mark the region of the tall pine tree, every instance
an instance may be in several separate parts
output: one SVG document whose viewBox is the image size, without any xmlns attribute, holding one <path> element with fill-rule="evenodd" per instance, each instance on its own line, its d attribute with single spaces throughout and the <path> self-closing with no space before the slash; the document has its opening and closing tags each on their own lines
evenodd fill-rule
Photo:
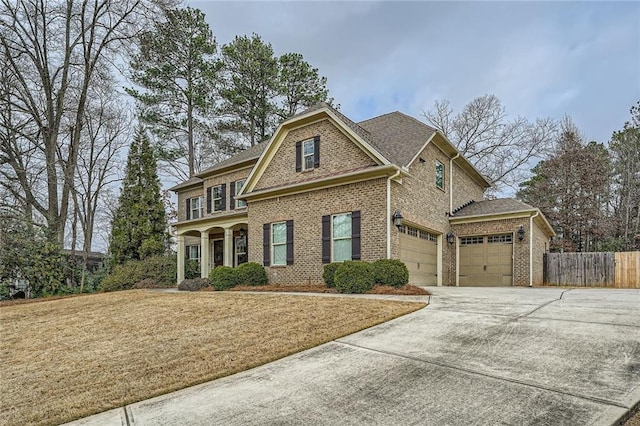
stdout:
<svg viewBox="0 0 640 426">
<path fill-rule="evenodd" d="M 169 172 L 180 179 L 188 179 L 207 165 L 206 152 L 214 149 L 215 135 L 212 131 L 215 116 L 214 107 L 218 95 L 217 74 L 220 66 L 215 57 L 217 50 L 215 39 L 202 11 L 188 8 L 167 10 L 165 21 L 156 23 L 152 29 L 141 36 L 138 53 L 131 62 L 132 80 L 143 90 L 126 89 L 136 99 L 141 110 L 141 119 L 164 142 L 155 148 L 161 156 L 160 160 L 167 163 Z"/>
<path fill-rule="evenodd" d="M 129 150 L 122 190 L 117 208 L 112 221 L 112 228 L 109 251 L 111 258 L 112 265 L 121 264 L 129 260 L 140 260 L 152 255 L 165 253 L 168 240 L 166 217 L 160 190 L 160 183 L 157 172 L 157 162 L 148 138 L 143 128 L 139 127 Z"/>
</svg>

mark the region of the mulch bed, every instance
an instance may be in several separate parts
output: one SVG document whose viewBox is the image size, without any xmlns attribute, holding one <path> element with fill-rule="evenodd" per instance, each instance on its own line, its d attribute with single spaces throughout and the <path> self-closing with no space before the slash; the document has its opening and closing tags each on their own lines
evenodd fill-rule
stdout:
<svg viewBox="0 0 640 426">
<path fill-rule="evenodd" d="M 306 284 L 302 285 L 276 285 L 254 286 L 237 286 L 228 291 L 249 291 L 272 292 L 292 292 L 315 293 L 339 293 L 335 288 L 328 288 L 323 285 L 311 285 Z M 423 288 L 412 285 L 408 285 L 398 288 L 388 286 L 376 285 L 368 294 L 399 295 L 429 295 L 430 293 Z M 214 291 L 211 286 L 204 291 Z"/>
</svg>

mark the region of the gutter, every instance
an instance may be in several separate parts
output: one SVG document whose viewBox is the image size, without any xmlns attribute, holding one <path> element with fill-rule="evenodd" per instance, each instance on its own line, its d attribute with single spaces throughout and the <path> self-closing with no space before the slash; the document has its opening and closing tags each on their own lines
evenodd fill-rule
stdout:
<svg viewBox="0 0 640 426">
<path fill-rule="evenodd" d="M 533 283 L 533 219 L 539 215 L 539 209 L 534 214 L 530 216 L 529 231 L 530 236 L 529 237 L 529 287 L 532 287 Z"/>
<path fill-rule="evenodd" d="M 453 216 L 453 166 L 453 162 L 456 158 L 460 157 L 460 153 L 458 152 L 455 156 L 450 159 L 450 163 L 449 168 L 450 173 L 449 184 L 450 188 L 449 195 L 449 212 L 450 216 Z"/>
<path fill-rule="evenodd" d="M 386 208 L 386 227 L 387 233 L 386 237 L 387 243 L 387 259 L 391 259 L 391 180 L 398 178 L 403 171 L 399 169 L 396 173 L 388 177 L 387 181 Z"/>
</svg>

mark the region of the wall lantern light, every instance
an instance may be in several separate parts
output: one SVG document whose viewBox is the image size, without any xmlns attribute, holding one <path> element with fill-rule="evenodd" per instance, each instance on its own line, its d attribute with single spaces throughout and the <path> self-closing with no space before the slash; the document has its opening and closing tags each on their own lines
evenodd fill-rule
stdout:
<svg viewBox="0 0 640 426">
<path fill-rule="evenodd" d="M 455 236 L 453 232 L 448 232 L 446 236 L 446 239 L 449 244 L 453 244 L 455 241 Z"/>
<path fill-rule="evenodd" d="M 522 225 L 520 225 L 517 231 L 518 239 L 520 241 L 522 241 L 523 240 L 525 235 L 525 231 Z"/>
<path fill-rule="evenodd" d="M 402 223 L 403 217 L 400 211 L 398 210 L 396 210 L 393 215 L 392 218 L 393 224 L 400 230 Z"/>
</svg>

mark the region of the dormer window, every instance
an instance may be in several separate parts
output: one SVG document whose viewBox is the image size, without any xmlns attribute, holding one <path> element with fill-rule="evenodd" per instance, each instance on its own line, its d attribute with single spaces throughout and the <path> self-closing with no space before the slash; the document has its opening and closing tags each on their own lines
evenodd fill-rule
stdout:
<svg viewBox="0 0 640 426">
<path fill-rule="evenodd" d="M 316 137 L 302 141 L 296 142 L 296 171 L 298 172 L 312 170 L 319 167 L 320 136 L 316 136 Z"/>
</svg>

